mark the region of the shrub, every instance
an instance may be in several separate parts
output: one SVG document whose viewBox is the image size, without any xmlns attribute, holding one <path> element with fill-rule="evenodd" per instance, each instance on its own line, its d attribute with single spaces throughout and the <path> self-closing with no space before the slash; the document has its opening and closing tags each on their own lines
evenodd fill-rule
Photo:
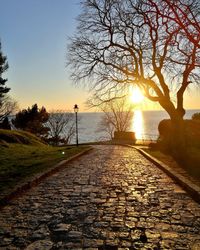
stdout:
<svg viewBox="0 0 200 250">
<path fill-rule="evenodd" d="M 194 113 L 192 116 L 192 120 L 196 120 L 200 121 L 200 113 Z"/>
<path fill-rule="evenodd" d="M 192 120 L 184 120 L 184 132 L 183 136 L 185 137 L 186 141 L 186 145 L 190 147 L 190 146 L 195 147 L 200 147 L 200 123 L 198 120 L 194 119 Z M 166 151 L 167 148 L 170 143 L 170 134 L 172 129 L 171 120 L 167 119 L 160 121 L 158 128 L 159 132 L 159 140 L 158 142 L 162 150 Z M 176 138 L 173 139 L 176 140 Z"/>
</svg>

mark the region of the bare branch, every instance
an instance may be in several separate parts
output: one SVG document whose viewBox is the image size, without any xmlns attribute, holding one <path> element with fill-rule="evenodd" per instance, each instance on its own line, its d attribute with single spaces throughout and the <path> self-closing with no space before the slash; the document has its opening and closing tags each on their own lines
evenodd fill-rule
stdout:
<svg viewBox="0 0 200 250">
<path fill-rule="evenodd" d="M 183 110 L 183 100 L 180 101 L 189 83 L 198 84 L 200 76 L 199 70 L 200 60 L 200 53 L 199 44 L 200 34 L 199 23 L 200 19 L 199 4 L 197 0 L 164 0 L 160 1 L 156 0 L 116 0 L 112 1 L 108 0 L 84 0 L 82 3 L 83 11 L 79 18 L 79 22 L 77 34 L 71 41 L 68 52 L 68 64 L 71 68 L 72 72 L 72 77 L 75 82 L 86 82 L 94 96 L 94 99 L 101 99 L 100 103 L 118 97 L 125 95 L 130 85 L 136 85 L 143 89 L 147 97 L 151 100 L 157 102 L 167 111 L 171 118 L 175 118 L 176 115 L 184 116 L 178 110 Z M 176 101 L 172 100 L 175 95 L 177 97 Z"/>
</svg>

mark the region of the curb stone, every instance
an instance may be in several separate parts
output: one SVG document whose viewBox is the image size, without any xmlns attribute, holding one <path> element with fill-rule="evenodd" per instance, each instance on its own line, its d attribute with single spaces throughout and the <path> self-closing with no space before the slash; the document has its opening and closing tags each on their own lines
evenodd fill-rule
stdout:
<svg viewBox="0 0 200 250">
<path fill-rule="evenodd" d="M 200 187 L 193 183 L 189 180 L 174 170 L 170 168 L 165 164 L 159 160 L 149 154 L 140 148 L 135 147 L 137 146 L 127 145 L 123 145 L 129 147 L 136 149 L 139 152 L 145 157 L 153 163 L 162 170 L 169 176 L 179 184 L 184 190 L 188 192 L 193 199 L 197 202 L 200 203 Z"/>
<path fill-rule="evenodd" d="M 57 164 L 45 171 L 41 173 L 37 174 L 30 178 L 25 182 L 16 187 L 11 191 L 7 194 L 6 194 L 2 197 L 0 197 L 0 208 L 1 208 L 7 205 L 9 201 L 18 196 L 29 189 L 35 186 L 36 186 L 49 176 L 53 175 L 55 173 L 64 168 L 66 163 L 70 162 L 94 149 L 91 147 L 90 147 L 77 154 L 74 155 L 65 160 L 63 160 Z"/>
</svg>

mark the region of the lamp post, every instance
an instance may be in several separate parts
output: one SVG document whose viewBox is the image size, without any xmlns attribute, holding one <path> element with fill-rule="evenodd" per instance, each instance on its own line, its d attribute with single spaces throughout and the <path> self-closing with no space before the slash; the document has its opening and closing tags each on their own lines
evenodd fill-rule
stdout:
<svg viewBox="0 0 200 250">
<path fill-rule="evenodd" d="M 74 105 L 74 109 L 76 120 L 76 145 L 78 148 L 78 125 L 77 114 L 79 109 L 77 104 Z"/>
</svg>

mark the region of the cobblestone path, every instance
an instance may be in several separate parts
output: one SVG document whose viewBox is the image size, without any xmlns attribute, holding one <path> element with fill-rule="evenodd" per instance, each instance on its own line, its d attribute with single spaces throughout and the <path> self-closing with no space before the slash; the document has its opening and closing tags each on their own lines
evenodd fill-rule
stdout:
<svg viewBox="0 0 200 250">
<path fill-rule="evenodd" d="M 21 197 L 14 200 L 0 211 L 0 249 L 23 249 L 30 250 L 37 249 L 41 250 L 56 249 L 80 249 L 101 250 L 106 249 L 110 250 L 147 249 L 196 249 L 200 249 L 200 205 L 195 202 L 164 173 L 133 149 L 119 146 L 97 146 L 93 151 L 68 164 L 65 169 L 46 179 L 43 183 L 27 192 Z"/>
</svg>

